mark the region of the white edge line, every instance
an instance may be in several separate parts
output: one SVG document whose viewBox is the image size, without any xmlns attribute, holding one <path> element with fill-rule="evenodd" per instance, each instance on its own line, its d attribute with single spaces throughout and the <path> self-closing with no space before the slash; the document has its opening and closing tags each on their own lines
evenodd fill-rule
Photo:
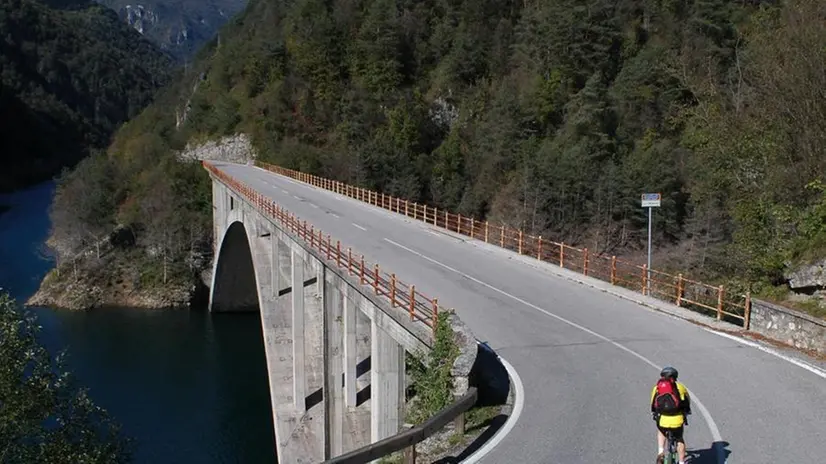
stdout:
<svg viewBox="0 0 826 464">
<path fill-rule="evenodd" d="M 822 378 L 826 379 L 826 371 L 798 359 L 783 354 L 773 349 L 758 343 L 747 340 L 736 336 L 704 327 L 702 327 L 704 330 L 717 335 L 757 349 L 766 353 L 773 355 L 808 371 Z"/>
<path fill-rule="evenodd" d="M 368 230 L 367 229 L 363 227 L 358 224 L 354 223 L 352 223 L 352 225 L 364 231 Z"/>
<path fill-rule="evenodd" d="M 472 281 L 512 299 L 522 304 L 600 339 L 607 342 L 639 359 L 657 370 L 661 367 L 639 353 L 609 338 L 583 326 L 553 313 L 531 303 L 460 271 L 387 238 L 384 240 L 417 256 L 441 266 Z M 723 440 L 716 423 L 705 406 L 695 394 L 691 393 L 692 400 L 698 407 L 706 422 L 714 442 L 722 442 Z M 726 459 L 723 447 L 715 447 L 717 454 L 717 460 L 719 464 L 726 464 Z"/>
<path fill-rule="evenodd" d="M 502 357 L 497 355 L 499 360 L 507 371 L 512 381 L 512 384 L 515 389 L 514 396 L 515 396 L 513 408 L 503 427 L 490 439 L 482 446 L 465 459 L 459 462 L 465 464 L 473 464 L 477 462 L 489 453 L 508 435 L 515 425 L 521 415 L 524 404 L 524 388 L 521 379 L 513 366 Z"/>
</svg>

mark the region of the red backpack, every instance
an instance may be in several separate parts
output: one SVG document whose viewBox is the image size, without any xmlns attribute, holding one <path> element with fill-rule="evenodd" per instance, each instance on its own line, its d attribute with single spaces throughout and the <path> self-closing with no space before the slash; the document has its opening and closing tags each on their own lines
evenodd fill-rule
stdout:
<svg viewBox="0 0 826 464">
<path fill-rule="evenodd" d="M 669 379 L 661 378 L 656 385 L 656 393 L 654 399 L 654 408 L 657 413 L 668 415 L 674 415 L 681 412 L 681 407 L 680 394 L 676 382 Z"/>
</svg>

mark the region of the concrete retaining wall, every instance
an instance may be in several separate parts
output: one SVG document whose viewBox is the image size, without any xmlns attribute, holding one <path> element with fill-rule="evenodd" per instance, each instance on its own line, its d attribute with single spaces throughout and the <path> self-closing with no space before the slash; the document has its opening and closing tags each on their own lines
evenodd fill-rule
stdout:
<svg viewBox="0 0 826 464">
<path fill-rule="evenodd" d="M 776 305 L 762 300 L 752 299 L 750 330 L 766 337 L 792 345 L 798 348 L 816 351 L 826 355 L 826 321 L 794 310 Z"/>
</svg>

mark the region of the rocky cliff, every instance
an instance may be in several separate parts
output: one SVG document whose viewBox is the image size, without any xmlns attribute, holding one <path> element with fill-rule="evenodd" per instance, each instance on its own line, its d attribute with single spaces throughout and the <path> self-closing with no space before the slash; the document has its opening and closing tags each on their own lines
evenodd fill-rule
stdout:
<svg viewBox="0 0 826 464">
<path fill-rule="evenodd" d="M 177 0 L 145 0 L 135 4 L 132 0 L 98 0 L 99 2 L 116 11 L 121 19 L 158 46 L 172 55 L 180 62 L 185 62 L 192 58 L 204 43 L 212 39 L 223 25 L 246 5 L 246 0 L 221 0 L 199 1 Z"/>
</svg>

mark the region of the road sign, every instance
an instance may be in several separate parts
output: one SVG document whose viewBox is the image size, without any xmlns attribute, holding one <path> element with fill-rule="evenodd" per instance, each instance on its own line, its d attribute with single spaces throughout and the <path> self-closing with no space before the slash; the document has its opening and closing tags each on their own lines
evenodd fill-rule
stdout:
<svg viewBox="0 0 826 464">
<path fill-rule="evenodd" d="M 661 193 L 643 193 L 641 199 L 641 207 L 661 207 Z"/>
</svg>

